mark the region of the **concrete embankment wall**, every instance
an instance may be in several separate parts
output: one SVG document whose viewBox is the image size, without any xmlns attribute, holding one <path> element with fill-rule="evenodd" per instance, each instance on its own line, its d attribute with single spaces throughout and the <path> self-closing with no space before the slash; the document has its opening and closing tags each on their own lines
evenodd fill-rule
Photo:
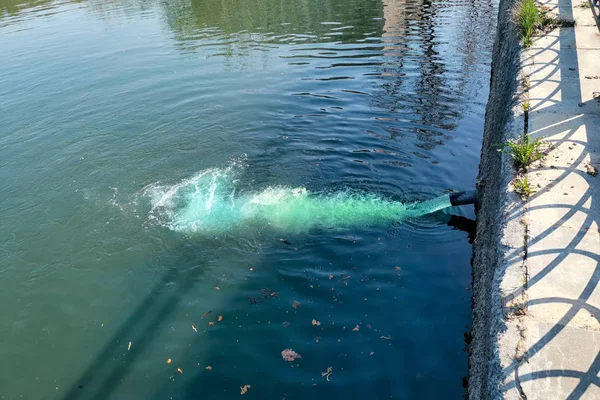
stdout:
<svg viewBox="0 0 600 400">
<path fill-rule="evenodd" d="M 519 340 L 519 326 L 511 326 L 511 313 L 517 305 L 513 300 L 513 293 L 520 293 L 525 281 L 523 260 L 525 227 L 521 222 L 522 214 L 522 205 L 516 195 L 509 190 L 514 171 L 507 155 L 499 150 L 502 143 L 523 133 L 524 118 L 519 100 L 519 80 L 521 49 L 518 32 L 511 13 L 516 0 L 500 0 L 497 28 L 492 57 L 492 72 L 490 84 L 490 94 L 486 110 L 485 126 L 477 187 L 479 194 L 477 206 L 477 235 L 472 262 L 473 272 L 473 321 L 469 349 L 469 371 L 468 392 L 470 400 L 503 398 L 502 384 L 512 369 L 507 368 L 518 356 Z"/>
</svg>

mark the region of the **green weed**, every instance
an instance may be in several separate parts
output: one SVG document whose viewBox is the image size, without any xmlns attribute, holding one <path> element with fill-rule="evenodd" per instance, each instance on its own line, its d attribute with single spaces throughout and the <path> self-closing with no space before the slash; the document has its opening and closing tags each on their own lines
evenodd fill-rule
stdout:
<svg viewBox="0 0 600 400">
<path fill-rule="evenodd" d="M 530 47 L 536 24 L 539 19 L 539 12 L 535 0 L 521 0 L 519 4 L 516 6 L 515 19 L 523 39 L 523 43 L 525 47 Z"/>
<path fill-rule="evenodd" d="M 542 158 L 544 154 L 542 150 L 543 144 L 541 140 L 537 139 L 533 141 L 530 140 L 528 135 L 526 135 L 518 140 L 510 140 L 505 145 L 505 149 L 510 155 L 513 160 L 516 169 L 520 171 L 525 169 L 534 162 Z"/>
<path fill-rule="evenodd" d="M 535 191 L 530 184 L 527 178 L 528 177 L 519 177 L 514 180 L 513 185 L 515 191 L 523 200 L 527 199 L 530 195 L 534 193 Z"/>
<path fill-rule="evenodd" d="M 516 22 L 519 28 L 523 41 L 524 48 L 530 47 L 532 43 L 533 37 L 536 33 L 547 33 L 558 27 L 571 27 L 575 26 L 575 21 L 556 17 L 548 15 L 550 10 L 546 7 L 538 7 L 535 0 L 521 0 L 516 7 L 514 13 Z"/>
</svg>

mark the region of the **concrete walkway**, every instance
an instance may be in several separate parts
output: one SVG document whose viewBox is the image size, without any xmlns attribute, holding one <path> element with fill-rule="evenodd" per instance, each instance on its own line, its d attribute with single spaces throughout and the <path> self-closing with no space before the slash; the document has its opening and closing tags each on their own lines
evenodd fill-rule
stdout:
<svg viewBox="0 0 600 400">
<path fill-rule="evenodd" d="M 561 28 L 539 38 L 525 54 L 525 73 L 530 79 L 528 129 L 531 137 L 543 139 L 554 146 L 544 161 L 530 169 L 527 177 L 537 191 L 526 204 L 524 219 L 527 229 L 526 256 L 525 260 L 527 279 L 525 298 L 526 310 L 520 322 L 523 328 L 522 352 L 524 356 L 518 367 L 513 380 L 506 383 L 504 390 L 505 398 L 528 399 L 600 399 L 600 176 L 593 176 L 600 165 L 600 32 L 596 26 L 590 9 L 581 7 L 582 0 L 548 0 L 541 3 L 563 18 L 577 21 L 575 28 Z"/>
</svg>

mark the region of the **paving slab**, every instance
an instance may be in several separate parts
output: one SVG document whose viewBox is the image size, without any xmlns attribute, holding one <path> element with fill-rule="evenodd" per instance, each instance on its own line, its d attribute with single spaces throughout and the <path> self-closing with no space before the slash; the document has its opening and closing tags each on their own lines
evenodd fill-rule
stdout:
<svg viewBox="0 0 600 400">
<path fill-rule="evenodd" d="M 600 333 L 558 324 L 533 322 L 529 324 L 528 329 L 527 345 L 532 354 L 528 362 L 519 369 L 519 377 L 520 384 L 528 400 L 573 399 L 600 399 L 600 379 L 598 375 L 600 364 L 597 350 L 600 346 Z"/>
<path fill-rule="evenodd" d="M 561 18 L 574 19 L 578 22 L 574 28 L 561 28 L 535 40 L 532 48 L 527 51 L 525 73 L 530 81 L 529 98 L 528 131 L 531 138 L 544 140 L 547 145 L 547 156 L 528 170 L 527 178 L 535 190 L 526 204 L 525 221 L 527 225 L 527 257 L 526 312 L 521 322 L 524 355 L 515 371 L 514 379 L 506 382 L 503 390 L 504 398 L 551 399 L 600 399 L 600 176 L 594 176 L 600 157 L 600 33 L 594 23 L 590 10 L 580 7 L 580 2 L 564 0 L 545 0 L 544 5 Z"/>
</svg>

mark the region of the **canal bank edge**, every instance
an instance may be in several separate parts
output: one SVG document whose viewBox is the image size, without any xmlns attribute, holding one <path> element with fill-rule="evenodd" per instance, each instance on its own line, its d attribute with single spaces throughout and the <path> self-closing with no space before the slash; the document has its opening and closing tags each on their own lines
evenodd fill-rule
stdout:
<svg viewBox="0 0 600 400">
<path fill-rule="evenodd" d="M 501 150 L 502 144 L 523 134 L 526 119 L 520 99 L 524 95 L 521 83 L 521 52 L 520 37 L 512 16 L 516 0 L 499 0 L 498 21 L 492 56 L 490 91 L 486 112 L 481 158 L 477 186 L 479 197 L 476 207 L 477 217 L 477 235 L 474 245 L 472 262 L 473 286 L 472 331 L 467 338 L 469 353 L 468 395 L 470 399 L 522 398 L 518 377 L 518 366 L 523 355 L 524 330 L 519 317 L 523 313 L 526 293 L 525 243 L 526 227 L 524 221 L 525 207 L 521 199 L 511 188 L 515 172 L 509 155 Z M 510 380 L 517 383 L 515 389 L 508 392 L 502 391 L 502 385 Z"/>
<path fill-rule="evenodd" d="M 597 376 L 600 370 L 600 281 L 599 231 L 600 207 L 595 199 L 600 198 L 597 176 L 600 159 L 600 79 L 597 61 L 600 56 L 600 36 L 597 23 L 585 2 L 551 0 L 544 3 L 544 12 L 557 17 L 560 25 L 535 38 L 529 50 L 521 50 L 518 31 L 511 18 L 514 0 L 501 0 L 497 34 L 493 51 L 490 96 L 486 111 L 486 120 L 478 184 L 479 194 L 477 232 L 473 258 L 473 328 L 470 336 L 469 395 L 471 399 L 551 399 L 600 398 Z M 511 181 L 515 175 L 508 155 L 499 151 L 504 142 L 525 134 L 544 143 L 547 157 L 530 165 L 524 176 L 533 184 L 526 203 L 521 202 L 511 191 Z"/>
</svg>

